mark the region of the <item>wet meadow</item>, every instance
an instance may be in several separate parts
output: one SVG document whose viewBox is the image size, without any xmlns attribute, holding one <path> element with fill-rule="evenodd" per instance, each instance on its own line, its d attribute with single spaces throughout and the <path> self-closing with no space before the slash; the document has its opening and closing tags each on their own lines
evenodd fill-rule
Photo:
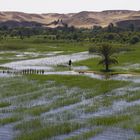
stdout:
<svg viewBox="0 0 140 140">
<path fill-rule="evenodd" d="M 103 70 L 103 66 L 98 64 L 100 57 L 97 53 L 88 53 L 89 48 L 98 45 L 91 42 L 61 41 L 55 42 L 56 41 L 48 42 L 36 37 L 30 37 L 32 38 L 22 40 L 15 38 L 14 39 L 8 38 L 0 42 L 0 140 L 115 140 L 140 140 L 140 58 L 140 44 L 132 45 L 128 45 L 126 50 L 126 44 L 116 44 L 115 47 L 121 47 L 123 50 L 115 54 L 119 62 L 117 65 L 112 65 L 110 72 L 106 74 Z M 67 65 L 70 58 L 72 61 L 72 66 Z"/>
</svg>

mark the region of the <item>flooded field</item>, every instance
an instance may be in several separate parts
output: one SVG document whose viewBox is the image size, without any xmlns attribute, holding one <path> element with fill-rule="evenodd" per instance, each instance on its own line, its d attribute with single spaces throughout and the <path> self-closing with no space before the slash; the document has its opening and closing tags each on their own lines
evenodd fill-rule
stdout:
<svg viewBox="0 0 140 140">
<path fill-rule="evenodd" d="M 103 74 L 99 74 L 92 72 L 90 72 L 88 66 L 69 66 L 67 62 L 71 59 L 73 63 L 79 61 L 86 60 L 92 58 L 98 58 L 98 55 L 91 55 L 87 52 L 83 52 L 64 55 L 55 52 L 42 58 L 16 61 L 1 64 L 0 77 L 0 85 L 1 89 L 0 94 L 0 140 L 131 140 L 129 139 L 136 140 L 140 139 L 140 119 L 139 115 L 140 111 L 140 76 L 133 74 L 118 74 L 107 76 Z M 23 54 L 17 54 L 17 57 L 25 57 L 31 53 L 25 53 Z M 30 54 L 36 56 L 37 54 Z"/>
<path fill-rule="evenodd" d="M 88 59 L 88 58 L 99 57 L 96 55 L 89 55 L 89 53 L 87 52 L 80 52 L 82 53 L 78 53 L 67 55 L 60 55 L 49 57 L 37 59 L 30 60 L 26 60 L 14 62 L 9 63 L 1 65 L 3 67 L 5 67 L 15 69 L 38 69 L 38 67 L 42 67 L 43 65 L 44 70 L 46 66 L 46 70 L 48 66 L 54 66 L 62 64 L 68 65 L 68 62 L 71 58 L 72 62 Z"/>
<path fill-rule="evenodd" d="M 1 85 L 2 89 L 0 96 L 2 100 L 0 102 L 0 114 L 1 118 L 0 125 L 0 139 L 6 139 L 4 140 L 15 139 L 29 139 L 30 135 L 35 133 L 38 137 L 37 138 L 33 137 L 33 139 L 47 138 L 48 139 L 74 139 L 74 137 L 84 138 L 85 133 L 89 139 L 94 139 L 94 135 L 98 135 L 95 137 L 97 140 L 104 139 L 109 139 L 111 134 L 115 139 L 124 138 L 123 133 L 127 134 L 127 138 L 140 137 L 131 127 L 131 120 L 128 115 L 133 115 L 135 110 L 129 111 L 134 107 L 140 106 L 140 101 L 134 96 L 140 96 L 135 92 L 139 92 L 139 85 L 132 85 L 131 89 L 127 88 L 123 90 L 123 86 L 120 90 L 120 87 L 116 87 L 116 89 L 111 90 L 102 95 L 102 92 L 95 93 L 94 89 L 82 89 L 78 87 L 71 87 L 62 85 L 64 84 L 58 86 L 56 82 L 51 81 L 47 80 L 48 79 L 46 76 L 46 82 L 41 84 L 38 83 L 38 80 L 28 80 L 28 78 L 22 76 L 20 77 L 6 77 L 1 81 Z M 122 136 L 115 135 L 115 129 L 108 129 L 113 126 L 119 128 Z M 117 95 L 117 91 L 121 90 L 122 94 Z M 102 121 L 100 122 L 96 124 L 96 118 L 98 122 L 99 117 Z M 106 123 L 103 119 L 109 119 L 110 121 Z M 124 128 L 125 125 L 129 125 L 127 129 Z M 12 89 L 13 85 L 15 87 L 13 91 Z M 50 134 L 46 133 L 51 130 Z M 59 130 L 58 131 L 57 127 L 62 129 Z M 39 131 L 46 131 L 42 134 L 43 133 Z"/>
</svg>

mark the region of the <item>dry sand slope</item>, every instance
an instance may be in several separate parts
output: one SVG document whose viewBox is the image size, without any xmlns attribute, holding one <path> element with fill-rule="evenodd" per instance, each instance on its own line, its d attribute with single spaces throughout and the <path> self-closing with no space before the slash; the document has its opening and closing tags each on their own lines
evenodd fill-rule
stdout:
<svg viewBox="0 0 140 140">
<path fill-rule="evenodd" d="M 48 26 L 49 27 L 54 28 L 58 26 L 63 26 L 63 23 L 67 23 L 70 26 L 74 26 L 78 28 L 84 27 L 85 28 L 90 28 L 94 26 L 95 25 L 103 26 L 104 27 L 108 25 L 110 23 L 115 23 L 113 24 L 119 23 L 119 25 L 126 24 L 129 22 L 127 21 L 132 22 L 133 20 L 135 24 L 139 25 L 140 19 L 140 11 L 119 10 L 118 10 L 112 10 L 108 11 L 96 12 L 91 12 L 85 11 L 77 13 L 61 14 L 57 13 L 39 14 L 30 14 L 18 12 L 0 12 L 0 22 L 10 22 L 12 21 L 21 23 L 22 24 L 26 24 L 23 22 L 31 22 L 40 23 L 44 26 Z M 10 25 L 10 23 L 6 23 L 9 25 Z M 57 21 L 57 25 L 56 23 Z"/>
</svg>

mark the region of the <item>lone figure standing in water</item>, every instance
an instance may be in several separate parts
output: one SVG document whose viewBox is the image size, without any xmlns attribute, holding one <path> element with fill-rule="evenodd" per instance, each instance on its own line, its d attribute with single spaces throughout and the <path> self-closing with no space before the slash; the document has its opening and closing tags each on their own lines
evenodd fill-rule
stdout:
<svg viewBox="0 0 140 140">
<path fill-rule="evenodd" d="M 69 66 L 73 65 L 72 64 L 71 58 L 69 61 Z"/>
<path fill-rule="evenodd" d="M 71 68 L 72 62 L 70 58 L 69 63 L 69 70 L 71 70 Z"/>
</svg>

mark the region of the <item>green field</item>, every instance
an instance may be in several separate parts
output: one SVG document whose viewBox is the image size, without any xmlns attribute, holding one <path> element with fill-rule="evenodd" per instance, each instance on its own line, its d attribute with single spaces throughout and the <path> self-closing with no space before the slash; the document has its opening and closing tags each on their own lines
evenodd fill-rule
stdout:
<svg viewBox="0 0 140 140">
<path fill-rule="evenodd" d="M 122 79 L 116 78 L 101 78 L 88 76 L 84 74 L 78 74 L 74 75 L 70 74 L 65 75 L 61 74 L 28 74 L 21 74 L 4 77 L 0 75 L 0 138 L 19 140 L 91 140 L 95 138 L 99 139 L 101 137 L 106 140 L 110 137 L 118 138 L 126 140 L 126 135 L 128 139 L 136 140 L 140 139 L 140 74 L 139 76 L 140 68 L 140 61 L 139 57 L 140 51 L 139 43 L 135 45 L 128 45 L 129 51 L 122 51 L 116 54 L 119 64 L 110 66 L 112 71 L 108 74 L 119 76 L 116 74 L 131 74 L 131 76 L 123 75 Z M 70 42 L 62 41 L 46 42 L 36 37 L 30 37 L 32 38 L 22 40 L 9 38 L 6 40 L 2 40 L 0 44 L 0 65 L 10 62 L 49 57 L 49 53 L 54 53 L 53 57 L 61 55 L 65 55 L 88 51 L 89 47 L 96 46 L 96 44 L 87 42 Z M 71 69 L 62 65 L 55 65 L 53 71 L 56 72 L 70 71 L 74 72 L 75 67 L 85 66 L 89 69 L 79 71 L 93 71 L 100 76 L 104 76 L 103 67 L 104 66 L 98 65 L 100 57 L 98 58 L 87 58 L 89 59 L 74 62 Z M 116 44 L 115 47 L 122 46 L 126 47 L 126 44 Z M 6 69 L 1 66 L 1 70 Z"/>
</svg>

